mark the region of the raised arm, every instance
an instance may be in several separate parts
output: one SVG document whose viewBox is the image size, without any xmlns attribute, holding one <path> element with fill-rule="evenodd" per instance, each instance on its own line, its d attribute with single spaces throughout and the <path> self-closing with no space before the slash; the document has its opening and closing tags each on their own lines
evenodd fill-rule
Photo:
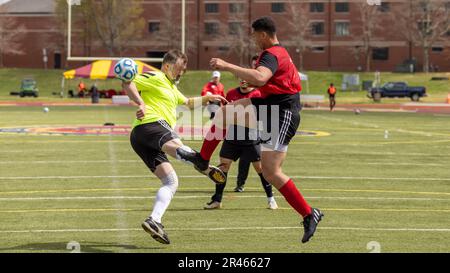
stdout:
<svg viewBox="0 0 450 273">
<path fill-rule="evenodd" d="M 221 59 L 217 58 L 212 58 L 210 62 L 210 66 L 214 69 L 218 69 L 228 71 L 232 73 L 241 79 L 245 80 L 254 86 L 262 86 L 266 84 L 269 79 L 273 76 L 272 72 L 268 67 L 260 66 L 255 69 L 250 69 L 241 67 L 227 62 Z"/>
<path fill-rule="evenodd" d="M 188 99 L 185 104 L 191 109 L 198 107 L 202 105 L 206 105 L 208 102 L 209 101 L 220 101 L 225 104 L 229 102 L 224 98 L 224 97 L 220 95 L 206 94 L 205 96 L 199 97 L 188 98 Z"/>
</svg>

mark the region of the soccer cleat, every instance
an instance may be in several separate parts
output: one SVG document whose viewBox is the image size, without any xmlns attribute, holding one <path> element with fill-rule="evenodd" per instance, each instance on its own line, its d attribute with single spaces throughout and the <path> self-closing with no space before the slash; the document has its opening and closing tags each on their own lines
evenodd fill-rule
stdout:
<svg viewBox="0 0 450 273">
<path fill-rule="evenodd" d="M 221 202 L 215 201 L 211 201 L 205 205 L 204 208 L 206 210 L 220 209 L 222 206 Z"/>
<path fill-rule="evenodd" d="M 244 186 L 236 186 L 234 190 L 234 192 L 244 192 Z"/>
<path fill-rule="evenodd" d="M 204 160 L 198 152 L 192 150 L 190 151 L 186 149 L 181 149 L 184 147 L 181 147 L 176 149 L 176 153 L 177 159 L 178 159 L 187 163 L 194 165 L 195 169 L 202 173 L 206 171 L 208 171 L 207 170 L 209 166 L 209 162 L 208 160 Z"/>
<path fill-rule="evenodd" d="M 276 199 L 273 199 L 269 201 L 268 204 L 268 209 L 274 210 L 278 209 L 278 206 L 275 200 Z"/>
<path fill-rule="evenodd" d="M 302 243 L 305 243 L 309 241 L 314 234 L 319 223 L 325 215 L 318 209 L 314 208 L 311 209 L 311 214 L 305 217 L 304 218 L 303 224 L 304 228 L 304 235 L 302 239 Z"/>
<path fill-rule="evenodd" d="M 148 217 L 142 224 L 142 227 L 146 232 L 150 234 L 152 238 L 159 242 L 163 244 L 170 244 L 170 241 L 167 234 L 164 230 L 164 226 L 160 223 L 157 222 L 152 219 L 152 217 Z"/>
<path fill-rule="evenodd" d="M 200 172 L 208 176 L 214 183 L 218 184 L 222 184 L 226 182 L 227 178 L 227 177 L 223 171 L 219 168 L 215 166 L 209 165 L 208 169 L 204 172 Z"/>
<path fill-rule="evenodd" d="M 210 165 L 208 160 L 203 159 L 199 153 L 194 151 L 189 151 L 185 149 L 178 148 L 176 151 L 177 155 L 177 159 L 193 165 L 196 170 L 205 175 L 209 177 L 214 183 L 218 184 L 225 183 L 227 178 L 224 172 L 220 168 Z"/>
</svg>

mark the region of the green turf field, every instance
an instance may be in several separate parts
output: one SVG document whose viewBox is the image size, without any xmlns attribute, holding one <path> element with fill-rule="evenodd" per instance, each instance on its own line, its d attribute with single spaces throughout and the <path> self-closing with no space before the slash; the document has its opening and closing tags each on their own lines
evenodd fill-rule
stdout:
<svg viewBox="0 0 450 273">
<path fill-rule="evenodd" d="M 180 187 L 163 220 L 172 241 L 172 245 L 160 245 L 140 228 L 141 221 L 149 214 L 159 182 L 149 172 L 131 149 L 127 136 L 58 136 L 11 134 L 0 134 L 0 252 L 70 252 L 66 248 L 70 241 L 78 241 L 83 252 L 369 252 L 367 244 L 372 241 L 378 242 L 382 252 L 450 252 L 450 116 L 427 114 L 397 113 L 365 113 L 358 115 L 348 112 L 302 111 L 302 130 L 329 132 L 329 137 L 297 136 L 291 143 L 284 171 L 291 176 L 312 205 L 323 210 L 325 217 L 312 241 L 303 245 L 299 241 L 303 231 L 300 227 L 300 219 L 276 191 L 276 199 L 281 209 L 274 211 L 266 210 L 266 198 L 254 171 L 252 169 L 244 193 L 234 193 L 236 167 L 232 170 L 221 211 L 205 211 L 202 207 L 209 199 L 215 185 L 191 168 L 172 160 L 180 178 Z M 129 125 L 135 112 L 133 107 L 52 107 L 47 115 L 38 107 L 0 107 L 0 128 L 10 127 L 89 124 L 100 125 L 106 122 Z M 188 145 L 199 148 L 200 141 L 186 141 Z"/>
</svg>

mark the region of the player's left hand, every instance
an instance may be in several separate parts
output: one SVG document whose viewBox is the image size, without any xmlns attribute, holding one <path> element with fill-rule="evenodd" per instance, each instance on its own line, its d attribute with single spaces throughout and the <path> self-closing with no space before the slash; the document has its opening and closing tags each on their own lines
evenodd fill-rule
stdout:
<svg viewBox="0 0 450 273">
<path fill-rule="evenodd" d="M 212 58 L 210 61 L 210 65 L 212 69 L 221 70 L 225 70 L 228 64 L 227 62 L 219 58 Z"/>
</svg>

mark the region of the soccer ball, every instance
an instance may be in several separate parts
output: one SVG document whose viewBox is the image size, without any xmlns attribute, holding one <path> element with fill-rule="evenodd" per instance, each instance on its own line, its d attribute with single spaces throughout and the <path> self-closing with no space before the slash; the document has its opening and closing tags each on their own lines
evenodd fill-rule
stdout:
<svg viewBox="0 0 450 273">
<path fill-rule="evenodd" d="M 114 67 L 114 72 L 116 76 L 116 77 L 123 81 L 128 82 L 132 81 L 135 77 L 138 72 L 138 67 L 136 63 L 131 59 L 127 58 L 122 58 L 124 59 L 119 60 Z"/>
<path fill-rule="evenodd" d="M 48 107 L 44 107 L 43 110 L 44 113 L 48 113 L 49 112 L 49 108 Z"/>
</svg>

